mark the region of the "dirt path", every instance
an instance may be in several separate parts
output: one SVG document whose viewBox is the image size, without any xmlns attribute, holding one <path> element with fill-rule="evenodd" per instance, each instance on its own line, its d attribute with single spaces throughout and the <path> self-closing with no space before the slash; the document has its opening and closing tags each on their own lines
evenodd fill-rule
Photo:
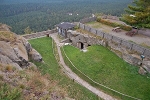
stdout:
<svg viewBox="0 0 150 100">
<path fill-rule="evenodd" d="M 77 76 L 79 75 L 77 75 L 73 72 L 72 71 L 65 63 L 62 56 L 60 48 L 60 46 L 63 46 L 63 44 L 59 42 L 59 40 L 57 36 L 57 33 L 53 33 L 55 34 L 51 34 L 49 35 L 53 38 L 57 45 L 58 53 L 60 58 L 60 62 L 59 62 L 63 67 L 65 69 L 65 73 L 72 79 L 81 85 L 88 89 L 95 94 L 101 98 L 105 100 L 118 100 L 114 98 L 107 94 L 106 94 L 103 92 L 97 89 L 89 84 L 85 81 L 83 80 L 79 77 Z"/>
</svg>

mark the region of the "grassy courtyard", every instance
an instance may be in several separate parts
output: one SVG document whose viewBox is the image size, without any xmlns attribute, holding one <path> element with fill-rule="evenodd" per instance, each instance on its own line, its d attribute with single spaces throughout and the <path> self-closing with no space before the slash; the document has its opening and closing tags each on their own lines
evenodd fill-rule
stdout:
<svg viewBox="0 0 150 100">
<path fill-rule="evenodd" d="M 100 98 L 99 98 L 95 95 L 85 88 L 79 85 L 68 78 L 63 72 L 57 62 L 53 54 L 52 43 L 52 39 L 47 37 L 44 38 L 36 39 L 28 41 L 31 43 L 32 47 L 36 49 L 42 56 L 45 63 L 45 64 L 34 62 L 38 67 L 43 74 L 47 74 L 50 75 L 51 78 L 49 79 L 55 81 L 56 85 L 57 84 L 54 88 L 58 88 L 58 89 L 61 93 L 65 93 L 63 94 L 68 97 L 73 98 L 76 100 L 100 100 Z M 59 88 L 60 86 L 63 90 L 64 91 L 59 90 L 58 86 Z"/>
<path fill-rule="evenodd" d="M 88 47 L 88 52 L 83 52 L 76 48 L 72 46 L 64 46 L 64 50 L 69 58 L 78 69 L 91 78 L 95 81 L 102 84 L 107 86 L 113 89 L 128 95 L 138 98 L 142 100 L 149 100 L 150 98 L 150 78 L 147 76 L 143 76 L 138 74 L 138 67 L 130 65 L 117 56 L 112 52 L 106 48 L 105 48 L 102 46 L 95 45 Z M 68 66 L 70 66 L 71 69 L 81 77 L 87 81 L 92 85 L 100 89 L 109 94 L 114 96 L 119 99 L 128 100 L 135 100 L 121 95 L 120 95 L 93 83 L 73 67 L 70 63 L 64 55 L 64 57 L 65 61 Z"/>
</svg>

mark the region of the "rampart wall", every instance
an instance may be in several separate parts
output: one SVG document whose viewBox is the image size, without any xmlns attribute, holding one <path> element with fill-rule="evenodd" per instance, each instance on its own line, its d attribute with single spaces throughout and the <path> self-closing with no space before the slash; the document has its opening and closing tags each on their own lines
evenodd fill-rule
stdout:
<svg viewBox="0 0 150 100">
<path fill-rule="evenodd" d="M 31 39 L 36 38 L 43 37 L 56 32 L 56 30 L 54 29 L 52 30 L 44 31 L 30 34 L 26 34 L 22 36 L 27 39 Z"/>
<path fill-rule="evenodd" d="M 144 73 L 149 72 L 150 74 L 150 49 L 146 48 L 142 46 L 129 41 L 123 39 L 101 31 L 88 26 L 81 23 L 79 25 L 80 28 L 90 32 L 96 35 L 97 36 L 101 38 L 97 38 L 93 37 L 94 38 L 88 37 L 84 37 L 89 41 L 83 42 L 85 45 L 86 47 L 87 45 L 86 43 L 88 43 L 88 45 L 98 44 L 98 45 L 102 45 L 109 48 L 112 51 L 116 53 L 119 57 L 123 59 L 127 62 L 134 65 L 139 66 L 141 66 L 139 70 L 140 75 L 141 74 L 146 74 Z M 78 37 L 79 39 L 76 40 L 76 44 L 77 43 L 79 42 L 77 40 L 83 41 L 80 37 L 79 35 Z M 142 60 L 141 55 L 144 55 L 145 56 L 144 60 Z"/>
<path fill-rule="evenodd" d="M 81 23 L 79 25 L 80 28 L 90 32 L 96 35 L 101 37 L 102 38 L 107 40 L 108 41 L 114 42 L 115 43 L 120 45 L 118 46 L 122 46 L 133 52 L 133 51 L 140 55 L 144 55 L 145 57 L 149 57 L 150 59 L 150 50 L 144 47 L 139 45 L 123 39 L 112 35 L 107 33 L 105 33 L 101 31 L 88 26 Z"/>
</svg>

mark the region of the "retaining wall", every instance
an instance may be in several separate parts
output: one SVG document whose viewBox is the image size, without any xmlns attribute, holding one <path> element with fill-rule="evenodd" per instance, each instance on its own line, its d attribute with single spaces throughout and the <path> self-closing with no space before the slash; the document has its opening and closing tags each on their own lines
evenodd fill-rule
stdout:
<svg viewBox="0 0 150 100">
<path fill-rule="evenodd" d="M 139 45 L 128 41 L 115 36 L 111 35 L 107 33 L 105 33 L 99 30 L 97 30 L 93 28 L 88 26 L 81 23 L 79 25 L 80 28 L 88 31 L 94 34 L 96 34 L 101 37 L 101 38 L 107 40 L 105 41 L 110 41 L 114 42 L 118 44 L 122 47 L 127 48 L 125 49 L 132 51 L 130 52 L 134 52 L 137 53 L 140 57 L 140 55 L 144 55 L 145 57 L 150 58 L 150 50 L 147 48 L 143 47 Z"/>
</svg>

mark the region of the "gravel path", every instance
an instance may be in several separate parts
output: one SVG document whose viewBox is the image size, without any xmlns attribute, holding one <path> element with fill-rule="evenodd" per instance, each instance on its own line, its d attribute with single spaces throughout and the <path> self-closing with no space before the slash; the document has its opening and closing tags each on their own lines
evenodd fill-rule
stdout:
<svg viewBox="0 0 150 100">
<path fill-rule="evenodd" d="M 106 94 L 103 92 L 90 85 L 90 84 L 83 80 L 79 77 L 77 76 L 79 75 L 77 75 L 73 72 L 71 70 L 65 63 L 62 56 L 60 48 L 60 46 L 64 45 L 63 44 L 59 42 L 59 40 L 57 36 L 57 33 L 53 33 L 55 34 L 51 34 L 49 35 L 53 38 L 57 45 L 58 53 L 60 58 L 60 62 L 59 62 L 63 67 L 65 69 L 65 73 L 72 79 L 81 85 L 88 89 L 95 94 L 101 98 L 105 100 L 118 100 L 114 98 L 107 94 Z"/>
</svg>

